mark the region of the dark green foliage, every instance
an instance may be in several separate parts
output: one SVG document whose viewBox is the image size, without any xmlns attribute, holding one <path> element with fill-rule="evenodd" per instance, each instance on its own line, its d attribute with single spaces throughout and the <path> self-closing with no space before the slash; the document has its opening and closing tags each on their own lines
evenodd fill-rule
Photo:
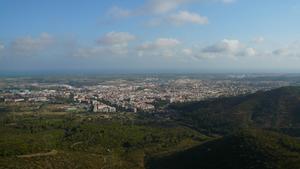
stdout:
<svg viewBox="0 0 300 169">
<path fill-rule="evenodd" d="M 300 87 L 286 87 L 264 92 L 260 92 L 250 95 L 226 98 L 221 98 L 209 101 L 198 102 L 173 105 L 169 106 L 171 110 L 177 112 L 179 120 L 194 126 L 207 132 L 228 133 L 237 128 L 243 128 L 251 126 L 262 128 L 289 128 L 293 127 L 296 128 L 300 127 Z"/>
<path fill-rule="evenodd" d="M 59 111 L 64 111 L 55 105 L 24 103 L 0 104 L 0 168 L 68 168 L 79 168 L 134 169 L 144 169 L 144 162 L 146 158 L 148 169 L 296 169 L 300 168 L 300 144 L 297 139 L 280 134 L 282 132 L 294 136 L 300 136 L 300 87 L 286 87 L 266 92 L 259 92 L 251 95 L 217 99 L 208 101 L 170 105 L 169 110 L 175 117 L 175 121 L 159 117 L 157 114 L 141 113 L 137 115 L 127 115 L 123 113 L 109 114 L 111 119 L 100 119 L 101 114 L 80 112 L 55 114 Z M 57 150 L 57 154 L 50 156 L 23 158 L 17 156 L 22 155 L 28 155 L 51 152 Z M 213 138 L 200 134 L 204 132 L 213 135 L 217 133 L 218 137 Z M 165 107 L 166 102 L 157 102 L 157 107 L 161 108 Z M 268 129 L 268 131 L 253 129 L 248 128 L 261 128 Z M 68 100 L 61 100 L 64 105 Z"/>
<path fill-rule="evenodd" d="M 299 148 L 300 144 L 299 140 L 294 139 L 290 137 L 271 132 L 256 130 L 249 130 L 245 131 L 240 131 L 225 137 L 208 142 L 196 147 L 194 147 L 188 150 L 161 157 L 155 157 L 151 159 L 148 159 L 147 168 L 150 169 L 220 169 L 296 169 L 300 168 L 300 150 Z"/>
<path fill-rule="evenodd" d="M 157 99 L 154 103 L 155 109 L 158 109 L 166 107 L 169 103 L 167 100 L 163 100 Z"/>
<path fill-rule="evenodd" d="M 163 125 L 159 126 L 153 125 L 144 125 L 122 124 L 120 122 L 112 120 L 105 123 L 95 120 L 91 121 L 81 120 L 75 117 L 71 118 L 63 117 L 57 118 L 31 117 L 21 116 L 0 126 L 0 168 L 40 168 L 49 165 L 48 168 L 99 168 L 103 167 L 109 169 L 142 169 L 144 165 L 144 156 L 152 154 L 167 151 L 174 151 L 187 146 L 190 147 L 210 138 L 196 132 L 188 128 L 180 126 L 173 126 Z M 18 158 L 17 155 L 27 155 L 50 152 L 53 150 L 59 151 L 57 155 L 41 157 L 24 158 Z"/>
</svg>

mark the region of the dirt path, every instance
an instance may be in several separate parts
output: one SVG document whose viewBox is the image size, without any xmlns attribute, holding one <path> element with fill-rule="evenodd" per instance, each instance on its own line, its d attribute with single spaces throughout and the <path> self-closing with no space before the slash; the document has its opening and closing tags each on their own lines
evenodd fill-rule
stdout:
<svg viewBox="0 0 300 169">
<path fill-rule="evenodd" d="M 56 150 L 52 150 L 52 151 L 45 153 L 39 153 L 24 155 L 20 155 L 16 157 L 20 158 L 28 158 L 35 157 L 48 156 L 52 156 L 57 154 L 59 152 Z"/>
<path fill-rule="evenodd" d="M 84 143 L 81 141 L 79 142 L 77 142 L 71 145 L 70 147 L 73 148 L 77 145 L 82 144 Z"/>
</svg>

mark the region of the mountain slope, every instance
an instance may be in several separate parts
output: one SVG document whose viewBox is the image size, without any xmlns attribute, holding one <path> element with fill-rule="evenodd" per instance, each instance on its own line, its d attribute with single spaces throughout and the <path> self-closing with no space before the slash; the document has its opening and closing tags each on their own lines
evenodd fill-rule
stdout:
<svg viewBox="0 0 300 169">
<path fill-rule="evenodd" d="M 222 169 L 295 169 L 300 168 L 300 142 L 294 138 L 272 132 L 253 130 L 249 130 L 245 131 L 241 131 L 231 135 L 212 141 L 208 142 L 197 147 L 192 148 L 185 151 L 161 157 L 154 157 L 148 160 L 147 165 L 147 169 Z"/>
<path fill-rule="evenodd" d="M 262 128 L 300 128 L 300 87 L 284 87 L 264 92 L 258 92 L 250 95 L 216 99 L 214 100 L 180 104 L 173 105 L 169 106 L 171 110 L 177 112 L 178 118 L 179 120 L 192 125 L 200 129 L 205 129 L 206 131 L 219 132 L 227 132 L 237 127 L 245 127 L 252 126 Z"/>
</svg>

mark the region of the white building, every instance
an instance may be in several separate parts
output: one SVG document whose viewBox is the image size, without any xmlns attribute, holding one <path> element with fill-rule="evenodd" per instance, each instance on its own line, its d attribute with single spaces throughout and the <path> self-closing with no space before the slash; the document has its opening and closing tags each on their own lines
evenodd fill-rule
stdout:
<svg viewBox="0 0 300 169">
<path fill-rule="evenodd" d="M 94 103 L 93 106 L 94 106 L 93 108 L 93 112 L 116 112 L 116 108 L 114 107 L 109 106 L 105 104 L 97 102 L 98 103 Z"/>
</svg>

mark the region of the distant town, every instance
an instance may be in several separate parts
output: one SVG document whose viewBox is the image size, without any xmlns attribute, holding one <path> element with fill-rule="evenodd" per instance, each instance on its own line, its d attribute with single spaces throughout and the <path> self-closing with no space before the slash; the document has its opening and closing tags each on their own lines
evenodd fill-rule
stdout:
<svg viewBox="0 0 300 169">
<path fill-rule="evenodd" d="M 80 109 L 91 112 L 120 112 L 124 111 L 129 112 L 151 112 L 158 111 L 165 106 L 172 103 L 177 103 L 197 101 L 223 97 L 242 95 L 256 92 L 261 90 L 263 91 L 284 86 L 294 85 L 291 80 L 278 80 L 270 79 L 258 80 L 257 77 L 246 77 L 243 75 L 236 75 L 221 79 L 217 78 L 209 78 L 177 77 L 172 78 L 156 77 L 148 77 L 128 79 L 124 78 L 112 78 L 100 81 L 90 85 L 72 85 L 68 83 L 54 82 L 30 81 L 18 81 L 0 89 L 0 102 L 29 102 L 70 103 L 62 108 L 70 111 Z"/>
</svg>

